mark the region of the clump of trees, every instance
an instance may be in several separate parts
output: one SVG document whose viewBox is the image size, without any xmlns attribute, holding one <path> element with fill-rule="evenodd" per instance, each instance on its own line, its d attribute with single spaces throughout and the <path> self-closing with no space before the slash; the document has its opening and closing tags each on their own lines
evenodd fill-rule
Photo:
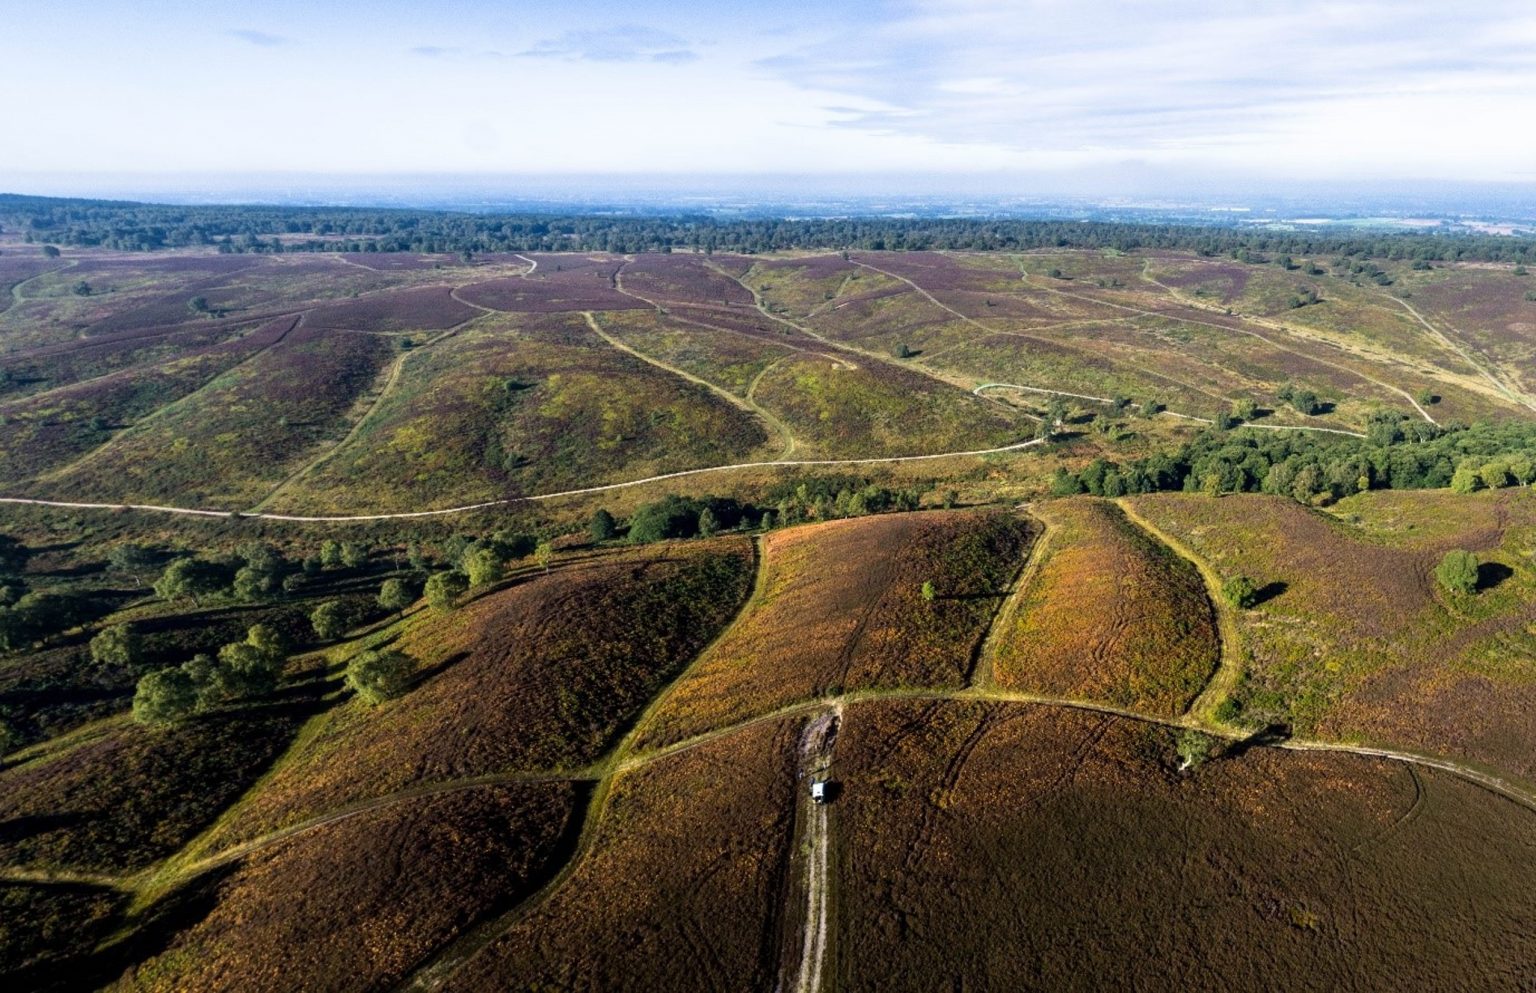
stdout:
<svg viewBox="0 0 1536 993">
<path fill-rule="evenodd" d="M 429 605 L 437 611 L 447 611 L 452 609 L 469 588 L 469 581 L 463 573 L 451 570 L 436 573 L 429 577 L 425 584 L 424 595 Z"/>
<path fill-rule="evenodd" d="M 1244 575 L 1238 575 L 1230 578 L 1223 583 L 1222 590 L 1222 597 L 1230 605 L 1239 609 L 1250 609 L 1258 603 L 1259 589 L 1252 579 Z"/>
<path fill-rule="evenodd" d="M 274 691 L 291 646 L 279 632 L 263 623 L 249 628 L 245 640 L 227 644 L 220 648 L 216 657 L 201 653 L 180 666 L 160 669 L 139 678 L 132 705 L 132 715 L 137 722 L 154 725 L 172 724 L 229 702 L 262 697 Z"/>
<path fill-rule="evenodd" d="M 1112 497 L 1159 491 L 1260 492 L 1289 496 L 1304 503 L 1329 502 L 1369 489 L 1415 489 L 1452 487 L 1465 493 L 1489 486 L 1527 485 L 1536 480 L 1536 425 L 1519 422 L 1440 426 L 1392 412 L 1381 412 L 1370 417 L 1366 438 L 1309 432 L 1207 431 L 1174 450 L 1124 464 L 1100 458 L 1076 472 L 1058 468 L 1049 487 L 1053 495 L 1084 493 Z"/>
</svg>

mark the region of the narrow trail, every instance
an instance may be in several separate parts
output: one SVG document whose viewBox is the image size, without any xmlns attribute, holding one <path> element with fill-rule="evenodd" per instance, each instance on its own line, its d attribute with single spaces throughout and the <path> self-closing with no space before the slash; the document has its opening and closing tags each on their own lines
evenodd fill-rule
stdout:
<svg viewBox="0 0 1536 993">
<path fill-rule="evenodd" d="M 829 942 L 831 890 L 830 884 L 831 812 L 829 803 L 813 801 L 809 795 L 809 781 L 830 779 L 833 751 L 842 715 L 842 704 L 834 701 L 829 710 L 806 724 L 800 743 L 800 788 L 797 807 L 803 811 L 802 849 L 806 852 L 804 885 L 806 905 L 800 943 L 801 951 L 793 984 L 794 993 L 820 993 Z"/>
<path fill-rule="evenodd" d="M 288 314 L 273 320 L 285 320 L 292 316 L 292 324 L 270 343 L 255 350 L 242 359 L 213 376 L 196 389 L 154 410 L 73 461 L 34 478 L 33 483 L 53 482 L 82 467 L 86 466 L 119 443 L 122 438 L 133 435 L 142 426 L 156 421 L 190 403 L 231 376 L 239 369 L 267 354 L 288 338 L 302 323 L 308 311 Z"/>
<path fill-rule="evenodd" d="M 708 390 L 733 406 L 761 419 L 772 432 L 779 435 L 782 445 L 779 457 L 786 458 L 794 453 L 797 446 L 796 441 L 786 425 L 770 412 L 750 399 L 731 392 L 701 377 L 648 355 L 629 345 L 603 329 L 592 311 L 583 311 L 582 314 L 591 330 L 611 346 L 643 362 Z"/>
<path fill-rule="evenodd" d="M 1536 399 L 1495 375 L 1475 359 L 1470 351 L 1460 343 L 1436 327 L 1406 300 L 1387 294 L 1382 294 L 1387 298 L 1403 308 L 1438 340 L 1461 355 L 1463 359 L 1497 390 L 1509 400 L 1536 411 Z"/>
<path fill-rule="evenodd" d="M 917 374 L 952 387 L 969 390 L 973 384 L 972 378 L 955 376 L 926 368 L 917 360 L 901 361 L 824 336 L 812 328 L 774 313 L 767 307 L 758 291 L 743 278 L 737 277 L 714 265 L 709 265 L 712 270 L 737 283 L 752 296 L 756 310 L 766 318 L 782 324 L 840 351 L 860 356 L 868 360 Z"/>
<path fill-rule="evenodd" d="M 1242 641 L 1234 619 L 1221 602 L 1222 579 L 1209 564 L 1184 543 L 1166 532 L 1138 512 L 1129 500 L 1122 498 L 1114 501 L 1133 525 L 1192 564 L 1201 575 L 1216 622 L 1219 636 L 1219 652 L 1218 665 L 1204 687 L 1187 708 L 1185 716 L 1197 722 L 1217 726 L 1224 726 L 1215 716 L 1216 709 L 1236 692 L 1244 670 Z"/>
<path fill-rule="evenodd" d="M 978 651 L 974 668 L 967 682 L 967 687 L 985 691 L 995 686 L 996 662 L 1001 647 L 1000 643 L 1011 629 L 1023 601 L 1050 549 L 1050 544 L 1054 537 L 1054 525 L 1046 518 L 1031 511 L 1027 505 L 1021 505 L 1018 509 L 1038 526 L 1039 530 L 1028 550 L 1026 559 L 1014 577 L 1006 596 L 991 619 Z"/>
<path fill-rule="evenodd" d="M 59 265 L 35 274 L 12 285 L 10 289 L 11 301 L 4 310 L 0 310 L 1 315 L 13 307 L 24 302 L 27 298 L 22 295 L 21 290 L 25 285 L 46 276 L 78 267 L 79 259 L 65 260 Z"/>
<path fill-rule="evenodd" d="M 538 261 L 519 253 L 514 253 L 514 257 L 519 259 L 529 264 L 529 268 L 518 275 L 522 278 L 528 278 L 535 272 L 538 266 Z"/>
<path fill-rule="evenodd" d="M 1339 363 L 1287 347 L 1252 329 L 1202 320 L 1185 315 L 1148 310 L 1032 282 L 1029 274 L 1019 262 L 1022 281 L 1045 292 L 1142 316 L 1205 327 L 1255 338 L 1278 350 L 1333 368 L 1402 396 L 1429 424 L 1437 423 L 1410 393 L 1398 387 Z M 1250 317 L 1233 316 L 1234 321 L 1254 323 L 1293 335 L 1298 333 L 1281 324 Z M 1326 341 L 1318 341 L 1323 345 L 1337 349 L 1342 347 Z M 1176 301 L 1191 307 L 1195 306 L 1174 295 Z M 1156 285 L 1164 286 L 1149 277 L 1144 277 Z"/>
<path fill-rule="evenodd" d="M 374 418 L 394 391 L 403 373 L 406 363 L 413 356 L 457 334 L 471 324 L 494 312 L 480 308 L 482 312 L 459 323 L 430 338 L 416 348 L 403 352 L 393 362 L 383 384 L 374 399 L 356 419 L 343 437 L 292 472 L 245 513 L 256 512 L 269 505 L 291 487 L 314 472 L 345 449 L 357 438 Z"/>
<path fill-rule="evenodd" d="M 987 449 L 916 455 L 845 459 L 805 460 L 779 460 L 739 463 L 685 470 L 616 483 L 550 493 L 508 498 L 434 510 L 356 515 L 303 515 L 176 507 L 152 504 L 80 502 L 11 497 L 0 497 L 0 504 L 8 504 L 71 509 L 91 509 L 113 511 L 131 510 L 178 515 L 223 518 L 233 517 L 307 523 L 337 523 L 433 517 L 471 512 L 527 501 L 543 501 L 606 492 L 668 480 L 712 473 L 764 468 L 888 464 L 966 457 L 980 457 L 1015 452 L 1043 444 L 1042 439 L 1032 439 L 1009 445 Z"/>
</svg>

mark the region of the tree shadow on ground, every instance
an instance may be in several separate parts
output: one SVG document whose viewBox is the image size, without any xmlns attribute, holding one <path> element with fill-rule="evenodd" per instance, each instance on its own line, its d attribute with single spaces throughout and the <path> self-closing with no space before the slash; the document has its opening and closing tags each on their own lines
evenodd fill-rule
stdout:
<svg viewBox="0 0 1536 993">
<path fill-rule="evenodd" d="M 1478 566 L 1476 589 L 1480 591 L 1494 589 L 1513 575 L 1513 569 L 1503 563 L 1495 562 L 1485 562 Z"/>
<path fill-rule="evenodd" d="M 1254 595 L 1253 606 L 1257 607 L 1278 597 L 1288 590 L 1288 583 L 1281 581 L 1273 581 L 1258 589 Z"/>
</svg>

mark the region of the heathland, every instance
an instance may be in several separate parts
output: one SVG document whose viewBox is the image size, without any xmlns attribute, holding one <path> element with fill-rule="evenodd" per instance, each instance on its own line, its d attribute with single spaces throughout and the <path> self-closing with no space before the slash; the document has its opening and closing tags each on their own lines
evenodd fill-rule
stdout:
<svg viewBox="0 0 1536 993">
<path fill-rule="evenodd" d="M 717 223 L 299 211 L 158 208 L 0 199 L 0 980 L 23 990 L 836 989 L 1519 989 L 1533 958 L 1536 656 L 1536 285 L 1520 239 L 1312 239 L 1299 234 L 977 222 Z"/>
</svg>

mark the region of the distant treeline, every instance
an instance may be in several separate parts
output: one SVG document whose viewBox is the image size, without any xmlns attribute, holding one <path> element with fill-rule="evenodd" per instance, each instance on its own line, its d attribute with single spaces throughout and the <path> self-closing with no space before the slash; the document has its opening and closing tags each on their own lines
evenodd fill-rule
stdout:
<svg viewBox="0 0 1536 993">
<path fill-rule="evenodd" d="M 136 251 L 205 246 L 232 253 L 327 251 L 452 253 L 527 251 L 603 251 L 621 253 L 687 251 L 756 253 L 791 250 L 957 250 L 1012 251 L 1046 248 L 1191 251 L 1215 257 L 1255 252 L 1305 256 L 1348 255 L 1390 260 L 1536 262 L 1536 239 L 1452 233 L 1381 233 L 1341 235 L 1312 231 L 1257 230 L 1242 226 L 1191 226 L 1060 220 L 853 217 L 832 219 L 718 219 L 705 216 L 633 216 L 470 213 L 412 209 L 246 206 L 176 206 L 0 194 L 0 226 L 45 244 Z"/>
<path fill-rule="evenodd" d="M 1451 487 L 1461 492 L 1536 483 L 1536 425 L 1519 422 L 1441 427 L 1385 411 L 1372 416 L 1366 439 L 1302 432 L 1273 432 L 1248 429 L 1207 431 L 1170 453 L 1160 453 L 1125 465 L 1099 458 L 1076 473 L 1058 469 L 1051 488 L 1055 496 L 1085 492 L 1108 497 L 1168 490 L 1199 491 L 1208 493 L 1259 492 L 1290 496 L 1307 503 L 1337 499 L 1368 489 L 1418 489 Z"/>
</svg>

